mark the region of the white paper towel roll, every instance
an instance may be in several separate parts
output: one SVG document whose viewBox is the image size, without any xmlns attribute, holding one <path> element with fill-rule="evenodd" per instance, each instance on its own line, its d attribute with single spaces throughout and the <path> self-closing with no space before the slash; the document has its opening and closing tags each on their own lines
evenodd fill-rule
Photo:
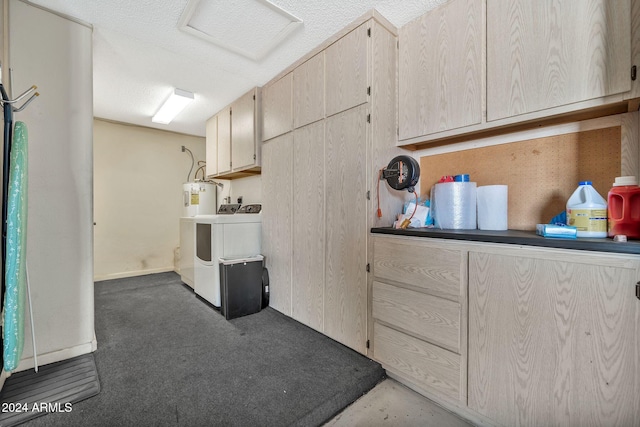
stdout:
<svg viewBox="0 0 640 427">
<path fill-rule="evenodd" d="M 448 182 L 435 184 L 434 197 L 435 206 L 434 213 L 435 227 L 443 229 L 476 229 L 476 182 Z"/>
<path fill-rule="evenodd" d="M 489 185 L 487 186 L 481 186 L 477 188 L 477 210 L 478 228 L 481 230 L 508 230 L 508 185 Z"/>
</svg>

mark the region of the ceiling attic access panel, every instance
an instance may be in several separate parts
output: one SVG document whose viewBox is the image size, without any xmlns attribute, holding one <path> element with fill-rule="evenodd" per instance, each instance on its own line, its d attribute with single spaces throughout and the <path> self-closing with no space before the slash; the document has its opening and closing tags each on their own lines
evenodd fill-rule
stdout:
<svg viewBox="0 0 640 427">
<path fill-rule="evenodd" d="M 234 0 L 233 7 L 229 7 L 229 2 L 220 0 L 203 1 L 199 0 L 190 0 L 185 8 L 178 24 L 178 28 L 182 31 L 225 49 L 236 53 L 255 61 L 261 60 L 288 37 L 298 27 L 302 25 L 302 20 L 266 0 Z"/>
</svg>

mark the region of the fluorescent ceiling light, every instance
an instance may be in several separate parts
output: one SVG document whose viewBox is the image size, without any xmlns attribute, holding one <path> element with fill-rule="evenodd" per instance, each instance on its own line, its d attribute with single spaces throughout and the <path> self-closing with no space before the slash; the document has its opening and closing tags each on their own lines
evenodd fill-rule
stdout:
<svg viewBox="0 0 640 427">
<path fill-rule="evenodd" d="M 194 100 L 194 95 L 193 93 L 176 88 L 174 91 L 161 107 L 152 119 L 152 122 L 156 123 L 167 124 L 171 122 L 188 104 Z"/>
</svg>

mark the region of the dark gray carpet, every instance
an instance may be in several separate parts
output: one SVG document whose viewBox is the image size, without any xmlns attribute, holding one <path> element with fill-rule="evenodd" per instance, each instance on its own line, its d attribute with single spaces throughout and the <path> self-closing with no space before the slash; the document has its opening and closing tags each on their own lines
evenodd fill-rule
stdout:
<svg viewBox="0 0 640 427">
<path fill-rule="evenodd" d="M 23 426 L 258 426 L 320 426 L 383 379 L 384 371 L 380 365 L 270 308 L 255 314 L 227 321 L 223 316 L 195 296 L 192 290 L 183 285 L 176 273 L 164 273 L 134 278 L 99 282 L 95 285 L 97 350 L 94 354 L 101 384 L 101 392 L 96 396 L 75 404 L 71 413 L 52 413 L 28 422 Z"/>
</svg>

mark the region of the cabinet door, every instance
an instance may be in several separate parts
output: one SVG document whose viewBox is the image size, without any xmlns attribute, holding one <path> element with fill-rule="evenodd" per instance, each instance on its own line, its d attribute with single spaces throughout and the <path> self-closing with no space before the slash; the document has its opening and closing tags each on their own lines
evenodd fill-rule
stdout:
<svg viewBox="0 0 640 427">
<path fill-rule="evenodd" d="M 639 307 L 640 303 L 635 296 L 635 285 L 638 280 L 638 261 L 623 257 L 585 255 L 580 251 L 547 255 L 516 256 L 505 253 L 469 253 L 469 407 L 502 425 L 516 426 L 569 425 L 573 426 L 640 425 Z"/>
<path fill-rule="evenodd" d="M 367 211 L 366 190 L 367 152 L 366 148 L 367 134 L 367 106 L 363 105 L 331 117 L 326 120 L 326 154 L 325 165 L 326 187 L 326 279 L 324 311 L 325 315 L 325 334 L 334 339 L 362 353 L 366 352 L 367 279 L 365 266 L 367 261 Z"/>
<path fill-rule="evenodd" d="M 262 194 L 267 195 L 262 201 L 262 250 L 269 273 L 270 285 L 270 306 L 287 315 L 291 316 L 291 261 L 292 257 L 291 244 L 292 194 L 292 184 L 291 173 L 293 152 L 292 148 L 293 136 L 291 132 L 271 140 L 262 146 L 263 164 L 261 175 L 262 187 Z"/>
<path fill-rule="evenodd" d="M 495 120 L 628 91 L 630 87 L 631 50 L 630 45 L 630 0 L 586 0 L 578 2 L 543 0 L 489 0 L 487 4 L 487 121 Z"/>
<path fill-rule="evenodd" d="M 293 220 L 293 228 L 292 303 L 292 317 L 297 320 L 319 331 L 323 331 L 324 277 L 325 232 L 324 211 L 324 120 L 295 130 L 294 132 L 293 189 L 293 205 L 295 209 Z"/>
<path fill-rule="evenodd" d="M 255 90 L 251 90 L 233 103 L 231 109 L 231 121 L 232 147 L 231 154 L 233 170 L 240 170 L 246 168 L 255 164 L 256 158 L 255 110 L 256 96 Z"/>
<path fill-rule="evenodd" d="M 367 90 L 369 84 L 368 67 L 368 44 L 370 39 L 367 34 L 371 24 L 368 22 L 363 24 L 340 39 L 325 50 L 326 58 L 326 115 L 329 116 L 364 103 L 368 101 L 369 97 Z"/>
<path fill-rule="evenodd" d="M 294 127 L 298 128 L 324 118 L 325 99 L 324 78 L 324 52 L 321 52 L 298 67 L 293 72 L 293 89 L 294 119 Z"/>
<path fill-rule="evenodd" d="M 209 176 L 215 175 L 217 172 L 217 135 L 218 131 L 217 124 L 217 116 L 212 116 L 206 123 L 206 175 Z"/>
<path fill-rule="evenodd" d="M 407 139 L 480 123 L 482 119 L 482 81 L 483 77 L 482 58 L 483 31 L 482 20 L 482 0 L 454 0 L 426 14 L 401 28 L 399 34 L 399 139 Z"/>
<path fill-rule="evenodd" d="M 263 139 L 265 141 L 290 131 L 293 129 L 292 96 L 292 85 L 293 77 L 292 73 L 289 73 L 279 80 L 264 88 L 262 93 L 263 115 Z"/>
<path fill-rule="evenodd" d="M 217 173 L 220 174 L 232 171 L 231 170 L 231 120 L 230 107 L 227 107 L 220 111 L 217 116 L 218 137 L 217 146 Z"/>
</svg>

